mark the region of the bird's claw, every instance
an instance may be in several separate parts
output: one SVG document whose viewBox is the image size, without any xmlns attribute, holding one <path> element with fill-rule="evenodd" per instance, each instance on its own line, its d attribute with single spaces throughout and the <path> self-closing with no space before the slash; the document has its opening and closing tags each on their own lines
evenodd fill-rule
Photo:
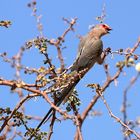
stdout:
<svg viewBox="0 0 140 140">
<path fill-rule="evenodd" d="M 111 48 L 109 47 L 104 50 L 105 55 L 109 55 L 107 54 L 111 53 Z"/>
</svg>

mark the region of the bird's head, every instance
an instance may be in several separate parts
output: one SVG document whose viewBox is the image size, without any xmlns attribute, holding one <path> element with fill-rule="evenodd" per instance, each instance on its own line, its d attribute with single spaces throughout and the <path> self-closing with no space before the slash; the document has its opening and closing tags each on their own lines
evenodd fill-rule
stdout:
<svg viewBox="0 0 140 140">
<path fill-rule="evenodd" d="M 96 25 L 92 28 L 91 33 L 92 34 L 96 37 L 99 38 L 106 34 L 111 33 L 109 31 L 113 29 L 108 25 L 106 24 L 98 24 Z"/>
</svg>

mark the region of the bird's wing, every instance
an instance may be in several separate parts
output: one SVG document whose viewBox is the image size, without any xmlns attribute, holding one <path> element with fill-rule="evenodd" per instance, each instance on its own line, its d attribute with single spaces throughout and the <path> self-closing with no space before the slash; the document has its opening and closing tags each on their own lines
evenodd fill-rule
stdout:
<svg viewBox="0 0 140 140">
<path fill-rule="evenodd" d="M 86 39 L 85 48 L 84 46 L 81 54 L 79 58 L 77 63 L 79 68 L 79 69 L 86 68 L 86 67 L 90 68 L 96 63 L 97 59 L 101 54 L 102 53 L 103 45 L 102 41 L 99 39 L 91 38 L 93 39 L 87 40 Z"/>
<path fill-rule="evenodd" d="M 71 70 L 78 70 L 78 71 L 84 68 L 91 68 L 97 60 L 97 58 L 101 55 L 103 47 L 103 44 L 101 40 L 99 39 L 93 38 L 89 38 L 89 36 L 85 36 L 87 37 L 84 37 L 81 41 L 79 45 L 79 50 L 75 63 L 73 65 L 73 69 Z"/>
<path fill-rule="evenodd" d="M 81 37 L 78 49 L 78 52 L 75 60 L 71 68 L 71 71 L 78 69 L 76 68 L 76 64 L 78 61 L 78 60 L 84 49 L 85 43 L 87 39 L 87 36 L 82 36 L 84 37 Z"/>
<path fill-rule="evenodd" d="M 76 61 L 78 59 L 81 54 L 83 50 L 85 45 L 84 45 L 86 41 L 87 37 L 88 36 L 83 36 L 85 37 L 81 37 L 78 49 L 78 54 L 77 52 Z"/>
</svg>

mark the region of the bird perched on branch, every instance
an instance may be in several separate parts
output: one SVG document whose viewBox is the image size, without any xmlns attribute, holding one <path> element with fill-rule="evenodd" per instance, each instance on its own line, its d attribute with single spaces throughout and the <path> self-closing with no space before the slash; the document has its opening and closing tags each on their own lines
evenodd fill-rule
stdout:
<svg viewBox="0 0 140 140">
<path fill-rule="evenodd" d="M 105 54 L 102 54 L 103 50 L 103 44 L 101 38 L 104 35 L 108 34 L 110 30 L 113 30 L 106 24 L 98 24 L 94 26 L 88 34 L 81 38 L 79 45 L 78 53 L 75 61 L 71 67 L 72 68 L 70 68 L 72 72 L 75 71 L 78 73 L 83 70 L 86 69 L 87 69 L 85 73 L 80 77 L 76 79 L 75 80 L 74 82 L 62 90 L 61 95 L 58 100 L 58 102 L 54 105 L 58 106 L 62 103 L 71 91 L 77 84 L 80 80 L 82 76 L 83 77 L 86 74 L 88 70 L 92 68 L 93 65 L 97 62 L 98 64 L 102 64 L 104 60 L 105 56 Z M 46 115 L 39 125 L 38 124 L 37 129 L 48 119 L 54 110 L 55 109 L 51 108 Z"/>
<path fill-rule="evenodd" d="M 98 64 L 102 64 L 103 60 L 102 56 L 101 55 L 101 54 L 103 50 L 103 44 L 101 39 L 100 39 L 103 35 L 108 34 L 110 30 L 113 30 L 106 24 L 99 24 L 95 26 L 92 29 L 86 36 L 82 37 L 79 45 L 79 49 L 78 52 L 77 57 L 72 67 L 71 66 L 71 71 L 75 71 L 73 70 L 79 71 L 85 68 L 91 69 L 90 68 L 97 62 Z"/>
</svg>

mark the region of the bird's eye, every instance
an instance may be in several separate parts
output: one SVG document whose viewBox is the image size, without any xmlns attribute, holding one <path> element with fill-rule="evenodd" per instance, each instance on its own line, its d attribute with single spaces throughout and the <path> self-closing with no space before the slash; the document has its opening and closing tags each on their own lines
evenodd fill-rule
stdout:
<svg viewBox="0 0 140 140">
<path fill-rule="evenodd" d="M 106 28 L 106 25 L 104 24 L 103 23 L 102 27 Z"/>
</svg>

